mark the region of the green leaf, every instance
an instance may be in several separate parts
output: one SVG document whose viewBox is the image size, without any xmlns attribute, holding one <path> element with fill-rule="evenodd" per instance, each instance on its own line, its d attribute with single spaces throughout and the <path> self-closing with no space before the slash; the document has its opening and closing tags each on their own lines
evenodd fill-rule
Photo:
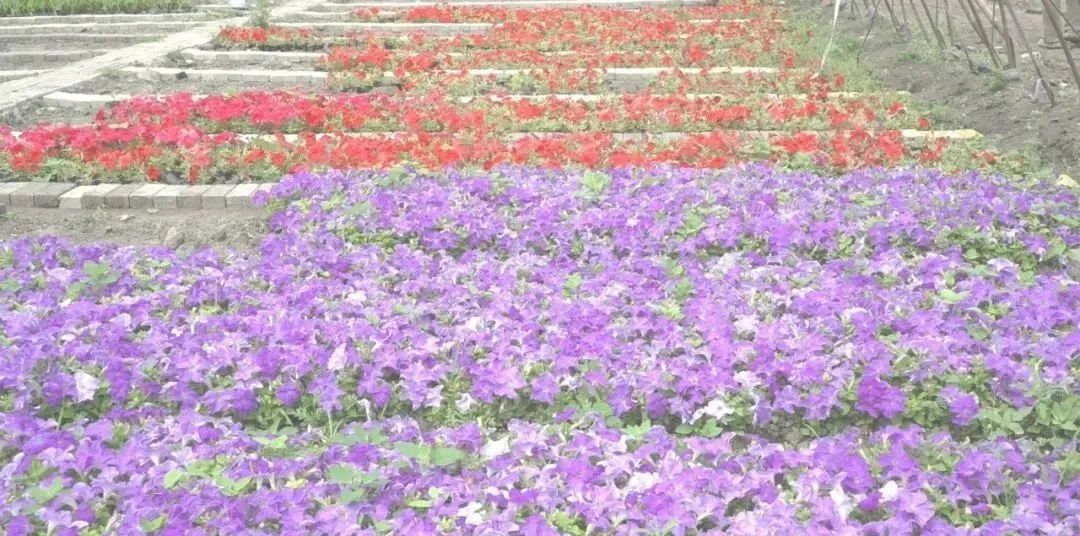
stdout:
<svg viewBox="0 0 1080 536">
<path fill-rule="evenodd" d="M 1053 259 L 1061 256 L 1067 251 L 1067 247 L 1063 239 L 1058 236 L 1054 236 L 1049 241 L 1049 248 L 1044 258 Z"/>
<path fill-rule="evenodd" d="M 406 502 L 405 505 L 412 508 L 416 508 L 425 509 L 430 508 L 434 504 L 432 500 L 426 499 L 416 498 Z"/>
<path fill-rule="evenodd" d="M 684 423 L 677 426 L 674 432 L 679 435 L 691 435 L 694 429 L 689 425 Z"/>
<path fill-rule="evenodd" d="M 575 273 L 569 276 L 564 280 L 563 287 L 563 293 L 565 298 L 570 298 L 576 295 L 583 281 L 582 275 Z"/>
<path fill-rule="evenodd" d="M 185 475 L 184 471 L 177 469 L 175 469 L 170 471 L 164 476 L 164 480 L 163 484 L 166 489 L 171 489 L 175 487 Z"/>
<path fill-rule="evenodd" d="M 342 490 L 340 497 L 340 502 L 343 504 L 351 504 L 361 502 L 367 498 L 367 491 L 362 488 L 346 488 Z"/>
<path fill-rule="evenodd" d="M 237 480 L 228 479 L 225 487 L 223 487 L 222 492 L 227 496 L 235 496 L 242 493 L 252 481 L 252 477 L 244 477 Z"/>
<path fill-rule="evenodd" d="M 604 194 L 610 186 L 612 182 L 611 177 L 603 173 L 592 171 L 587 171 L 582 176 L 581 180 L 582 192 L 585 197 L 592 198 L 597 198 Z"/>
<path fill-rule="evenodd" d="M 37 503 L 42 504 L 49 502 L 58 495 L 63 488 L 63 484 L 61 478 L 54 478 L 51 484 L 46 487 L 38 487 L 31 489 L 28 493 L 31 498 Z"/>
<path fill-rule="evenodd" d="M 331 466 L 327 468 L 326 473 L 327 478 L 333 482 L 341 484 L 350 484 L 359 481 L 361 473 L 358 469 L 351 465 L 340 463 Z"/>
<path fill-rule="evenodd" d="M 164 527 L 167 520 L 167 515 L 163 513 L 152 519 L 144 519 L 140 521 L 140 527 L 144 532 L 149 533 L 157 532 L 159 530 Z"/>
<path fill-rule="evenodd" d="M 425 464 L 431 461 L 431 449 L 429 446 L 411 443 L 397 442 L 393 448 L 405 456 L 416 459 L 420 462 Z"/>
<path fill-rule="evenodd" d="M 714 419 L 708 419 L 701 427 L 699 431 L 700 435 L 709 438 L 714 438 L 719 436 L 722 432 L 722 430 Z"/>
<path fill-rule="evenodd" d="M 431 459 L 433 464 L 440 467 L 454 464 L 466 458 L 466 453 L 460 449 L 449 447 L 435 447 L 431 453 Z"/>
<path fill-rule="evenodd" d="M 958 293 L 950 289 L 942 289 L 939 293 L 940 298 L 947 303 L 952 304 L 958 303 L 964 299 L 968 294 L 968 292 L 962 292 Z"/>
<path fill-rule="evenodd" d="M 106 286 L 115 282 L 120 278 L 116 273 L 112 271 L 111 266 L 106 263 L 86 262 L 83 266 L 84 273 L 94 286 Z"/>
</svg>

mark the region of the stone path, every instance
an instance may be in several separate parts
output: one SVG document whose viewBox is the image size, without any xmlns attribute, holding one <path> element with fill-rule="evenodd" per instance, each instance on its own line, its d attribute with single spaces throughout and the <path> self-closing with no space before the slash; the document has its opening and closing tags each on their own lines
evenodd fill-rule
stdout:
<svg viewBox="0 0 1080 536">
<path fill-rule="evenodd" d="M 54 69 L 28 74 L 0 84 L 0 114 L 22 103 L 94 78 L 107 71 L 120 69 L 138 63 L 151 63 L 172 52 L 204 44 L 211 40 L 222 27 L 241 25 L 248 19 L 246 15 L 220 18 L 198 23 L 194 27 L 171 33 L 160 39 L 116 49 Z M 68 28 L 72 25 L 51 22 L 42 24 L 0 25 L 0 43 L 16 34 L 36 34 L 43 38 L 49 35 L 49 30 Z M 288 16 L 324 2 L 326 0 L 288 0 L 272 9 L 275 16 Z M 133 32 L 145 32 L 145 22 L 128 21 L 100 23 L 94 22 L 78 23 L 74 27 L 106 25 L 113 31 L 122 23 Z M 64 18 L 55 16 L 49 20 Z"/>
</svg>

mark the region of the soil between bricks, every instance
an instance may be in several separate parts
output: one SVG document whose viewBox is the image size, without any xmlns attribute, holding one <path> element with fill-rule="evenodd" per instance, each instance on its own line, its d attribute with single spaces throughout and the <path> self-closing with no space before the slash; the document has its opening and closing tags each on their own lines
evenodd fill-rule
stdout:
<svg viewBox="0 0 1080 536">
<path fill-rule="evenodd" d="M 158 39 L 154 37 L 130 36 L 107 38 L 89 38 L 79 35 L 55 36 L 13 36 L 5 35 L 0 38 L 0 52 L 18 52 L 30 50 L 51 50 L 55 51 L 74 50 L 111 50 Z M 2 27 L 0 27 L 0 34 L 2 34 Z"/>
<path fill-rule="evenodd" d="M 75 93 L 108 94 L 158 94 L 182 92 L 189 92 L 199 94 L 225 94 L 236 93 L 247 90 L 286 89 L 296 89 L 300 91 L 325 90 L 326 85 L 325 80 L 316 80 L 306 84 L 293 81 L 252 81 L 230 80 L 202 80 L 171 76 L 160 76 L 156 78 L 149 76 L 141 77 L 137 74 L 121 73 L 109 73 L 66 89 L 64 91 Z"/>
<path fill-rule="evenodd" d="M 267 212 L 262 209 L 233 209 L 217 211 L 194 210 L 190 211 L 163 210 L 152 213 L 144 209 L 71 210 L 8 207 L 7 215 L 0 216 L 0 240 L 42 236 L 58 236 L 79 244 L 102 243 L 137 246 L 165 246 L 166 237 L 174 227 L 182 238 L 178 245 L 172 242 L 176 249 L 182 256 L 207 247 L 222 251 L 256 252 L 266 231 Z"/>
</svg>

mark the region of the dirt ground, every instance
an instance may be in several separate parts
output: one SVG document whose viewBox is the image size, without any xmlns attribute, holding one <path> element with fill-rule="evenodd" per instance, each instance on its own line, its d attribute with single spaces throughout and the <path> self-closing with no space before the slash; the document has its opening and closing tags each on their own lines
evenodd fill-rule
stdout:
<svg viewBox="0 0 1080 536">
<path fill-rule="evenodd" d="M 256 252 L 266 230 L 266 212 L 261 210 L 186 211 L 112 210 L 78 210 L 9 208 L 6 215 L 0 215 L 0 242 L 19 238 L 42 236 L 61 236 L 76 243 L 110 243 L 139 246 L 163 246 L 175 249 L 182 255 L 207 247 L 244 252 Z"/>
<path fill-rule="evenodd" d="M 1022 151 L 1037 155 L 1040 164 L 1053 174 L 1068 173 L 1075 177 L 1080 170 L 1080 95 L 1062 50 L 1045 50 L 1036 45 L 1042 34 L 1041 15 L 1025 13 L 1021 2 L 1013 2 L 1025 34 L 1057 99 L 1056 105 L 1052 107 L 1042 92 L 1036 99 L 1033 93 L 1038 75 L 1015 27 L 1010 25 L 1018 62 L 1017 70 L 995 69 L 986 48 L 962 13 L 952 12 L 954 33 L 951 39 L 943 22 L 942 29 L 948 48 L 942 53 L 924 17 L 923 23 L 930 40 L 925 40 L 911 13 L 905 28 L 901 19 L 900 33 L 895 30 L 886 11 L 882 8 L 861 52 L 860 64 L 888 88 L 909 91 L 919 100 L 934 105 L 938 125 L 950 128 L 972 128 L 983 134 L 991 145 L 1003 152 Z M 871 16 L 864 10 L 853 18 L 847 13 L 841 15 L 839 30 L 843 36 L 860 42 L 867 33 Z M 820 8 L 816 2 L 804 9 L 819 20 L 821 31 L 827 31 L 832 17 L 831 8 Z M 1002 37 L 996 37 L 995 45 L 1004 50 Z M 1080 63 L 1080 48 L 1072 48 L 1075 57 Z M 927 1 L 932 11 L 937 2 Z M 898 39 L 898 33 L 908 36 L 906 40 Z"/>
</svg>

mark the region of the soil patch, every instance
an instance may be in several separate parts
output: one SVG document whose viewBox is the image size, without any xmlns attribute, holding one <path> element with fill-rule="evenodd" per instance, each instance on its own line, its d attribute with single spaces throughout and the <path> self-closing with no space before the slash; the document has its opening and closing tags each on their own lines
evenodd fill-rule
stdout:
<svg viewBox="0 0 1080 536">
<path fill-rule="evenodd" d="M 120 35 L 91 37 L 85 34 L 66 33 L 61 35 L 36 34 L 16 35 L 4 35 L 0 42 L 0 52 L 13 52 L 33 50 L 109 50 L 128 46 L 157 39 L 157 37 L 149 37 L 142 35 Z"/>
<path fill-rule="evenodd" d="M 119 73 L 108 73 L 65 90 L 69 92 L 103 94 L 154 94 L 184 92 L 200 94 L 229 94 L 247 90 L 296 89 L 300 91 L 310 91 L 314 89 L 324 89 L 325 80 L 316 80 L 306 83 L 286 80 L 278 81 L 203 80 L 194 79 L 185 75 L 177 76 L 164 76 L 152 74 L 143 74 Z"/>
<path fill-rule="evenodd" d="M 245 252 L 256 252 L 266 231 L 266 212 L 260 209 L 209 211 L 161 211 L 154 213 L 143 210 L 78 210 L 10 208 L 7 214 L 0 217 L 0 241 L 35 236 L 59 236 L 77 243 L 111 243 L 136 246 L 164 246 L 173 248 L 183 255 L 208 247 Z"/>
<path fill-rule="evenodd" d="M 1057 106 L 1051 106 L 1046 97 L 1033 94 L 1038 74 L 1018 35 L 1014 33 L 1018 64 L 1015 70 L 994 69 L 989 53 L 961 13 L 953 13 L 955 33 L 944 52 L 923 39 L 917 23 L 911 19 L 909 29 L 901 26 L 901 33 L 911 36 L 904 40 L 899 38 L 883 8 L 869 37 L 861 48 L 860 64 L 889 89 L 910 91 L 918 100 L 935 105 L 933 117 L 938 128 L 972 128 L 983 134 L 990 145 L 1003 152 L 1026 152 L 1055 174 L 1066 173 L 1074 175 L 1080 170 L 1080 93 L 1073 81 L 1063 51 L 1038 49 L 1036 43 L 1041 34 L 1041 15 L 1024 13 L 1017 7 L 1019 18 L 1041 68 L 1057 98 Z M 869 17 L 863 13 L 856 17 L 841 15 L 839 33 L 846 38 L 861 43 L 869 25 Z M 827 32 L 832 16 L 831 5 L 827 11 L 814 8 L 807 15 L 821 21 L 821 31 Z M 1000 46 L 1004 41 L 998 36 L 996 45 Z M 1080 57 L 1080 49 L 1074 49 L 1074 54 Z"/>
</svg>

